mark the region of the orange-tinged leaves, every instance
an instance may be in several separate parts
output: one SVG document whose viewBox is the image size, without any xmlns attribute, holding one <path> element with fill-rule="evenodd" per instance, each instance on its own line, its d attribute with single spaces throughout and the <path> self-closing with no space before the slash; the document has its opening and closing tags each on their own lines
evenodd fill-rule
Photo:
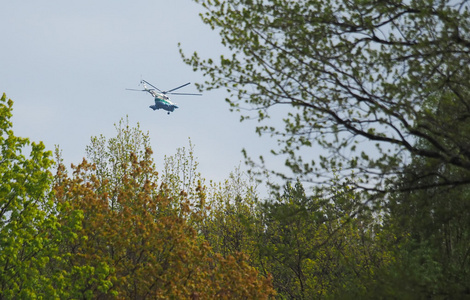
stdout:
<svg viewBox="0 0 470 300">
<path fill-rule="evenodd" d="M 83 238 L 67 247 L 75 251 L 69 262 L 75 266 L 91 265 L 96 268 L 103 264 L 109 267 L 109 274 L 104 278 L 92 282 L 89 288 L 93 291 L 94 297 L 115 292 L 121 298 L 165 298 L 188 299 L 250 298 L 263 299 L 274 293 L 270 279 L 259 276 L 258 272 L 246 263 L 247 258 L 240 254 L 237 258 L 231 257 L 223 258 L 219 256 L 212 257 L 211 247 L 198 237 L 193 220 L 199 220 L 203 216 L 189 201 L 184 194 L 169 193 L 164 186 L 157 186 L 157 177 L 152 164 L 137 160 L 135 156 L 131 156 L 131 164 L 125 171 L 116 190 L 109 194 L 109 180 L 98 180 L 93 165 L 84 161 L 74 169 L 72 178 L 62 175 L 55 189 L 57 200 L 68 204 L 66 214 L 78 210 L 83 211 L 83 228 L 79 234 Z M 199 203 L 204 203 L 203 188 L 198 188 L 200 199 Z M 111 284 L 102 284 L 103 280 L 108 280 Z"/>
</svg>

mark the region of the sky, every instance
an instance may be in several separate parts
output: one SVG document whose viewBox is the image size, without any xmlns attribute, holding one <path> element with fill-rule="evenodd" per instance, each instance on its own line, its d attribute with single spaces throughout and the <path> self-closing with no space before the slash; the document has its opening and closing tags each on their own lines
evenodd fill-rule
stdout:
<svg viewBox="0 0 470 300">
<path fill-rule="evenodd" d="M 195 153 L 202 176 L 208 180 L 222 181 L 238 166 L 244 168 L 244 159 L 241 150 L 245 147 L 251 156 L 267 155 L 276 141 L 268 137 L 260 137 L 255 133 L 256 121 L 239 122 L 239 114 L 230 112 L 224 91 L 204 92 L 203 96 L 174 96 L 170 99 L 180 107 L 168 116 L 165 111 L 154 111 L 147 106 L 154 103 L 150 94 L 127 91 L 126 88 L 137 88 L 141 78 L 146 80 L 163 90 L 168 90 L 188 82 L 201 82 L 206 79 L 183 62 L 178 49 L 178 42 L 187 55 L 197 51 L 201 57 L 217 57 L 226 50 L 221 46 L 218 34 L 202 23 L 199 16 L 203 8 L 189 0 L 154 1 L 146 0 L 124 1 L 99 0 L 63 1 L 56 0 L 38 1 L 26 0 L 22 1 L 3 1 L 0 12 L 0 36 L 2 40 L 0 51 L 0 93 L 4 93 L 14 101 L 12 122 L 15 134 L 36 141 L 43 141 L 47 149 L 53 150 L 56 144 L 61 147 L 65 164 L 79 163 L 85 155 L 85 148 L 90 142 L 90 137 L 102 134 L 107 137 L 114 137 L 116 133 L 114 125 L 127 116 L 131 126 L 139 123 L 142 130 L 149 133 L 157 167 L 162 168 L 163 157 L 175 154 L 177 148 L 188 147 L 188 137 L 195 146 Z M 196 87 L 192 84 L 177 92 L 197 93 Z"/>
</svg>

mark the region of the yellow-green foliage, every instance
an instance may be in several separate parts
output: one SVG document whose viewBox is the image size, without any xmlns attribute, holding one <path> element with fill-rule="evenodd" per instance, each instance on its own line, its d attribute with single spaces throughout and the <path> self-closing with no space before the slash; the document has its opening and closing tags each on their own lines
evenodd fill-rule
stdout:
<svg viewBox="0 0 470 300">
<path fill-rule="evenodd" d="M 26 138 L 16 137 L 11 129 L 12 125 L 11 120 L 13 103 L 4 93 L 0 100 L 0 241 L 0 299 L 50 299 L 68 297 L 71 290 L 69 284 L 70 275 L 74 270 L 54 268 L 69 254 L 59 251 L 63 241 L 75 239 L 73 231 L 80 228 L 81 212 L 75 212 L 61 224 L 57 213 L 62 207 L 53 202 L 51 191 L 52 176 L 49 170 L 52 164 L 51 152 L 47 151 L 42 143 L 32 143 Z M 31 152 L 28 158 L 21 152 L 29 148 Z"/>
</svg>

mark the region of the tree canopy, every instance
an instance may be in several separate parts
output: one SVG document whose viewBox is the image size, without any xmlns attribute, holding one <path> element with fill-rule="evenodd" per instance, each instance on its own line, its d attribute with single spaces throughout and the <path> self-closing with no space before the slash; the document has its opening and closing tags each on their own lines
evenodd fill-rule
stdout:
<svg viewBox="0 0 470 300">
<path fill-rule="evenodd" d="M 440 173 L 439 185 L 470 184 L 470 138 L 461 130 L 467 127 L 470 115 L 470 13 L 468 1 L 431 0 L 412 0 L 408 1 L 344 0 L 323 1 L 315 0 L 238 0 L 232 1 L 194 0 L 206 9 L 201 15 L 202 21 L 220 33 L 222 43 L 230 52 L 217 58 L 201 58 L 198 53 L 188 56 L 181 50 L 184 60 L 210 79 L 198 87 L 202 89 L 225 88 L 229 93 L 227 100 L 234 110 L 247 109 L 258 112 L 254 117 L 263 122 L 256 128 L 259 134 L 267 133 L 278 136 L 279 148 L 272 151 L 276 154 L 287 155 L 286 165 L 297 175 L 310 182 L 328 182 L 334 168 L 347 178 L 355 174 L 359 180 L 355 182 L 359 187 L 374 190 L 384 190 L 387 179 L 403 173 L 406 162 L 411 155 L 436 160 L 466 171 L 466 176 L 451 179 Z M 277 119 L 281 113 L 284 126 L 267 121 L 273 113 Z M 316 157 L 305 153 L 318 153 L 317 146 L 325 149 Z M 242 115 L 242 120 L 254 116 L 249 113 Z M 308 149 L 301 155 L 299 149 Z"/>
<path fill-rule="evenodd" d="M 115 138 L 93 137 L 85 153 L 92 162 L 83 161 L 67 170 L 58 154 L 55 177 L 51 172 L 53 161 L 45 146 L 14 135 L 10 119 L 13 102 L 4 96 L 0 100 L 0 299 L 119 299 L 123 298 L 232 299 L 390 299 L 461 299 L 469 296 L 470 252 L 468 186 L 451 187 L 439 185 L 441 173 L 450 178 L 462 178 L 465 169 L 415 155 L 397 182 L 400 192 L 390 193 L 379 210 L 363 204 L 363 194 L 335 177 L 328 189 L 329 197 L 308 195 L 301 182 L 285 182 L 283 193 L 268 199 L 260 199 L 253 179 L 237 168 L 224 182 L 204 185 L 205 180 L 198 171 L 193 144 L 187 149 L 179 148 L 174 156 L 166 156 L 162 176 L 155 170 L 148 135 L 120 121 Z M 416 190 L 407 187 L 418 185 L 434 188 Z M 22 154 L 29 147 L 31 151 L 29 156 Z M 424 141 L 420 147 L 429 147 Z"/>
<path fill-rule="evenodd" d="M 4 94 L 0 102 L 0 299 L 7 299 L 133 299 L 164 298 L 187 299 L 266 299 L 275 294 L 269 276 L 264 276 L 249 263 L 249 257 L 241 251 L 234 251 L 226 255 L 219 254 L 199 231 L 206 219 L 204 186 L 199 185 L 193 189 L 194 182 L 179 176 L 182 170 L 169 167 L 163 182 L 159 182 L 148 144 L 148 137 L 137 128 L 124 127 L 122 120 L 117 127 L 117 136 L 109 139 L 102 136 L 92 138 L 86 152 L 92 163 L 85 160 L 72 168 L 70 177 L 58 154 L 55 177 L 50 173 L 54 162 L 42 143 L 30 143 L 29 139 L 14 136 L 11 120 L 13 103 Z M 182 153 L 171 161 L 178 165 L 185 164 L 188 158 Z M 191 194 L 177 189 L 191 186 Z M 29 147 L 31 151 L 29 158 L 21 153 Z"/>
</svg>

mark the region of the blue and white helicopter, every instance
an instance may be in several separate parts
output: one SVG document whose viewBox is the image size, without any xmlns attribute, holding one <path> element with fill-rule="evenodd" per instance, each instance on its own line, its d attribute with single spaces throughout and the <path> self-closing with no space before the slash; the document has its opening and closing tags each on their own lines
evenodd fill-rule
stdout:
<svg viewBox="0 0 470 300">
<path fill-rule="evenodd" d="M 143 85 L 144 89 L 125 89 L 127 90 L 149 92 L 154 98 L 156 104 L 149 106 L 151 109 L 156 110 L 162 109 L 168 112 L 169 114 L 179 107 L 175 103 L 171 102 L 167 94 L 176 95 L 185 95 L 202 96 L 202 94 L 184 93 L 173 93 L 173 91 L 177 90 L 190 84 L 189 82 L 185 84 L 167 91 L 162 91 L 155 86 L 144 80 L 139 83 Z M 153 88 L 148 88 L 147 85 L 148 85 Z"/>
</svg>

